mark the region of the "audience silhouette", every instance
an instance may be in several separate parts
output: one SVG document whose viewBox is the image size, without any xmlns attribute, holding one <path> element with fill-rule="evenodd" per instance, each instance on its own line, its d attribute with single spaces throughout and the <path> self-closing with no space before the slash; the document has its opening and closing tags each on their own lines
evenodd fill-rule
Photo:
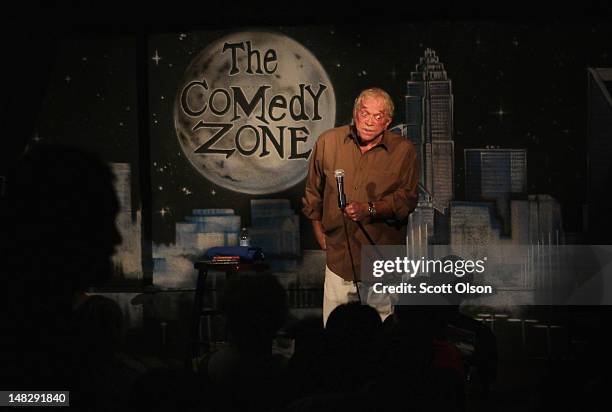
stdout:
<svg viewBox="0 0 612 412">
<path fill-rule="evenodd" d="M 3 283 L 5 295 L 3 354 L 6 367 L 0 373 L 2 389 L 70 390 L 71 405 L 88 410 L 132 409 L 141 406 L 156 410 L 262 411 L 267 410 L 378 410 L 409 405 L 430 410 L 465 410 L 463 365 L 454 347 L 446 341 L 445 330 L 447 323 L 478 329 L 483 340 L 491 339 L 490 331 L 460 315 L 457 305 L 445 308 L 402 306 L 382 323 L 376 309 L 359 303 L 342 304 L 330 314 L 326 329 L 321 328 L 320 319 L 299 321 L 290 332 L 295 339 L 295 353 L 289 361 L 272 351 L 274 338 L 288 318 L 287 295 L 276 277 L 269 275 L 242 276 L 229 280 L 223 302 L 227 325 L 227 346 L 204 357 L 197 375 L 185 370 L 155 369 L 139 377 L 127 372 L 116 354 L 121 350 L 123 331 L 121 310 L 114 301 L 98 295 L 88 296 L 89 287 L 105 284 L 112 276 L 112 256 L 121 239 L 115 223 L 119 205 L 113 186 L 113 175 L 108 166 L 94 155 L 79 149 L 56 145 L 37 145 L 23 155 L 8 186 L 7 198 L 2 201 L 1 215 L 4 227 L 14 226 L 14 237 L 9 238 L 5 230 L 0 246 L 7 257 Z M 495 376 L 491 342 L 487 341 L 476 360 L 488 380 Z"/>
<path fill-rule="evenodd" d="M 113 186 L 114 177 L 109 167 L 96 156 L 80 149 L 65 146 L 40 144 L 29 149 L 20 160 L 9 183 L 4 215 L 14 226 L 14 238 L 10 239 L 7 275 L 4 279 L 8 297 L 10 341 L 12 358 L 4 372 L 7 387 L 18 389 L 70 390 L 70 405 L 88 409 L 103 409 L 123 402 L 128 384 L 114 355 L 119 348 L 122 337 L 122 313 L 115 302 L 102 296 L 89 296 L 85 293 L 89 287 L 104 284 L 112 275 L 112 256 L 121 238 L 114 221 L 120 207 Z"/>
<path fill-rule="evenodd" d="M 222 306 L 225 312 L 227 325 L 228 345 L 205 358 L 200 369 L 205 380 L 209 382 L 215 395 L 210 399 L 220 410 L 251 411 L 267 410 L 281 405 L 286 395 L 285 384 L 286 360 L 281 356 L 272 353 L 273 339 L 286 320 L 288 311 L 286 292 L 274 276 L 266 274 L 240 276 L 230 281 L 226 288 Z"/>
</svg>

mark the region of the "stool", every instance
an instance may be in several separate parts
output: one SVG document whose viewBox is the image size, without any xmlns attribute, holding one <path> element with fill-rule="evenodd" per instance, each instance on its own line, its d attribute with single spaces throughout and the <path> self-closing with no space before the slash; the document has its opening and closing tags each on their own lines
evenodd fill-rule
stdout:
<svg viewBox="0 0 612 412">
<path fill-rule="evenodd" d="M 204 344 L 200 338 L 200 333 L 201 317 L 204 316 L 210 317 L 221 313 L 217 308 L 203 309 L 206 287 L 206 281 L 209 271 L 225 272 L 227 280 L 228 279 L 240 272 L 254 272 L 259 273 L 264 272 L 269 269 L 269 265 L 265 262 L 237 263 L 223 263 L 208 261 L 196 261 L 194 266 L 198 273 L 196 288 L 194 298 L 191 333 L 191 358 L 194 363 L 199 358 L 201 346 L 205 346 L 205 352 L 210 352 L 210 331 L 208 337 L 208 341 Z"/>
</svg>

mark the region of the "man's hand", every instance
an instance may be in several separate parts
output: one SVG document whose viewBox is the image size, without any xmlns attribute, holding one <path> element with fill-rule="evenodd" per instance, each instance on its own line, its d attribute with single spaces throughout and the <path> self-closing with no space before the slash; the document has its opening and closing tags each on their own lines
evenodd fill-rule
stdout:
<svg viewBox="0 0 612 412">
<path fill-rule="evenodd" d="M 312 220 L 313 232 L 314 230 L 315 237 L 320 246 L 322 250 L 326 250 L 326 240 L 320 220 Z"/>
<path fill-rule="evenodd" d="M 344 212 L 350 219 L 357 222 L 365 220 L 370 215 L 369 210 L 368 203 L 352 202 L 345 207 Z"/>
</svg>

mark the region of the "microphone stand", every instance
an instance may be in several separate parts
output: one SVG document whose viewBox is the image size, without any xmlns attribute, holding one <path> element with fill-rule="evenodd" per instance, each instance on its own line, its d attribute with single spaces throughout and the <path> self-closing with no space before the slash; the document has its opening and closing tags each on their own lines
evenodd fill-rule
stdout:
<svg viewBox="0 0 612 412">
<path fill-rule="evenodd" d="M 356 289 L 357 295 L 360 302 L 362 302 L 358 284 L 357 281 L 357 277 L 353 257 L 347 228 L 346 217 L 344 213 L 344 208 L 341 209 L 342 214 L 342 218 L 345 236 L 346 238 L 347 246 L 351 263 L 352 270 L 353 276 L 353 283 Z"/>
</svg>

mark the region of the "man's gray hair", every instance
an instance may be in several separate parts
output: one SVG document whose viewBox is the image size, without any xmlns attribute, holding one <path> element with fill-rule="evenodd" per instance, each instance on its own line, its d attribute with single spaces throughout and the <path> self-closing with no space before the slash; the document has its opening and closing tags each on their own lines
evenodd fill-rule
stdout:
<svg viewBox="0 0 612 412">
<path fill-rule="evenodd" d="M 368 97 L 378 98 L 382 98 L 384 100 L 385 108 L 386 115 L 392 118 L 394 113 L 394 104 L 389 94 L 381 88 L 374 87 L 363 90 L 355 100 L 353 111 L 355 112 L 361 104 L 362 100 Z"/>
</svg>

